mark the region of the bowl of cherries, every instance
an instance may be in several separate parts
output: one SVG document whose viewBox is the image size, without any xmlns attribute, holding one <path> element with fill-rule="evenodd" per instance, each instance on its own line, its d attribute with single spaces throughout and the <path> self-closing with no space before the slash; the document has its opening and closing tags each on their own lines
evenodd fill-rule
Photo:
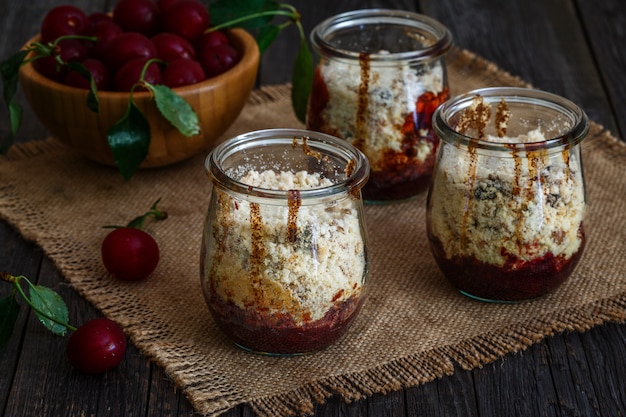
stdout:
<svg viewBox="0 0 626 417">
<path fill-rule="evenodd" d="M 163 166 L 179 162 L 213 147 L 242 111 L 256 80 L 260 53 L 254 37 L 243 29 L 212 30 L 209 9 L 198 0 L 119 0 L 110 13 L 86 13 L 72 5 L 57 6 L 49 11 L 42 21 L 40 33 L 28 41 L 23 50 L 28 52 L 19 70 L 19 81 L 27 101 L 46 129 L 55 137 L 88 158 L 103 164 L 117 166 L 128 179 L 136 169 Z"/>
</svg>

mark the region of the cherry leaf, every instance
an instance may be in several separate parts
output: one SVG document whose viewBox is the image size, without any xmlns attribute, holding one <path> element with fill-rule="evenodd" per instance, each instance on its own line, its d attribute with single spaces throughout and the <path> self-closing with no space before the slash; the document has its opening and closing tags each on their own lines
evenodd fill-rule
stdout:
<svg viewBox="0 0 626 417">
<path fill-rule="evenodd" d="M 157 107 L 162 115 L 175 127 L 177 128 L 179 132 L 188 137 L 196 135 L 200 133 L 199 122 L 197 115 L 191 106 L 181 97 L 175 93 L 168 87 L 164 85 L 155 85 L 147 84 L 147 86 L 153 93 Z"/>
<path fill-rule="evenodd" d="M 2 77 L 3 91 L 3 97 L 9 111 L 10 131 L 7 138 L 0 140 L 0 153 L 6 153 L 13 143 L 17 132 L 21 123 L 22 117 L 22 108 L 14 99 L 18 87 L 19 75 L 19 70 L 29 52 L 28 50 L 22 50 L 3 61 L 0 65 L 0 73 Z"/>
<path fill-rule="evenodd" d="M 4 348 L 10 339 L 14 329 L 19 313 L 20 307 L 14 294 L 8 296 L 0 299 L 0 351 Z"/>
<path fill-rule="evenodd" d="M 34 310 L 41 323 L 48 329 L 57 335 L 65 335 L 67 331 L 67 327 L 58 323 L 59 322 L 68 323 L 68 310 L 67 306 L 59 294 L 47 287 L 32 284 L 28 281 L 29 289 L 29 294 L 31 303 L 35 307 Z"/>
<path fill-rule="evenodd" d="M 17 90 L 19 78 L 19 70 L 30 50 L 22 50 L 5 60 L 0 65 L 0 72 L 2 76 L 4 101 L 7 105 L 11 102 Z"/>
<path fill-rule="evenodd" d="M 120 172 L 125 180 L 129 180 L 142 162 L 148 154 L 150 143 L 150 127 L 149 123 L 143 114 L 136 106 L 131 97 L 127 111 L 123 117 L 107 131 L 107 140 L 112 151 L 115 162 Z"/>
<path fill-rule="evenodd" d="M 292 91 L 291 89 L 292 104 L 295 114 L 301 122 L 305 123 L 308 101 L 312 86 L 314 74 L 313 59 L 305 39 L 302 38 L 297 56 L 294 63 L 292 78 Z"/>
<path fill-rule="evenodd" d="M 262 54 L 277 37 L 281 30 L 280 26 L 274 25 L 267 25 L 260 29 L 257 34 L 256 38 L 260 53 Z"/>
</svg>

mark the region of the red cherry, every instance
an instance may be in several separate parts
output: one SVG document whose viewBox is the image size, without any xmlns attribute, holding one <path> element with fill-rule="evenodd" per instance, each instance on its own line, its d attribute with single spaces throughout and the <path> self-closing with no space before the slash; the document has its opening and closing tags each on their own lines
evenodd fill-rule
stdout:
<svg viewBox="0 0 626 417">
<path fill-rule="evenodd" d="M 63 61 L 64 62 L 70 62 L 81 61 L 85 59 L 88 55 L 87 49 L 83 42 L 77 39 L 64 39 L 58 42 L 57 46 L 59 50 L 58 53 Z"/>
<path fill-rule="evenodd" d="M 92 25 L 103 21 L 112 21 L 112 17 L 108 14 L 104 12 L 95 12 L 87 16 L 88 23 Z"/>
<path fill-rule="evenodd" d="M 127 32 L 138 32 L 143 34 L 149 36 L 156 32 L 159 24 L 158 13 L 158 6 L 151 0 L 119 0 L 114 8 L 113 15 L 113 20 Z"/>
<path fill-rule="evenodd" d="M 76 35 L 80 34 L 86 29 L 88 22 L 87 17 L 83 11 L 77 7 L 70 5 L 61 5 L 53 8 L 46 14 L 42 22 L 41 29 L 41 42 L 46 43 L 51 42 L 64 35 Z"/>
<path fill-rule="evenodd" d="M 121 328 L 114 322 L 105 318 L 98 318 L 89 321 L 77 329 L 70 337 L 67 346 L 66 351 L 69 362 L 80 372 L 91 374 L 96 374 L 101 373 L 113 368 L 119 364 L 123 358 L 125 354 L 127 346 L 127 340 L 125 335 Z"/>
<path fill-rule="evenodd" d="M 131 60 L 137 58 L 146 58 L 144 59 L 156 58 L 156 49 L 153 43 L 145 36 L 136 32 L 125 32 L 116 36 L 107 43 L 104 53 L 105 57 L 105 61 L 112 70 L 116 70 Z"/>
<path fill-rule="evenodd" d="M 226 71 L 232 67 L 238 62 L 239 54 L 233 47 L 227 44 L 222 44 L 209 48 L 205 49 L 199 52 L 198 60 L 202 65 L 208 78 L 216 76 Z"/>
<path fill-rule="evenodd" d="M 100 58 L 104 58 L 107 45 L 111 40 L 123 32 L 122 28 L 111 20 L 101 20 L 91 25 L 86 32 L 86 35 L 96 37 L 97 41 L 92 44 L 91 50 L 91 54 Z"/>
<path fill-rule="evenodd" d="M 177 2 L 181 0 L 157 0 L 156 3 L 160 13 L 163 13 L 168 7 Z"/>
<path fill-rule="evenodd" d="M 110 85 L 111 75 L 109 69 L 100 61 L 93 58 L 87 58 L 81 63 L 91 74 L 99 91 L 110 90 Z M 67 85 L 85 89 L 90 89 L 90 82 L 78 72 L 73 70 L 70 70 L 65 77 L 64 81 Z"/>
<path fill-rule="evenodd" d="M 113 84 L 113 89 L 116 91 L 130 91 L 132 88 L 140 79 L 142 71 L 148 60 L 144 58 L 136 58 L 123 65 L 115 74 Z M 144 81 L 153 85 L 162 84 L 162 76 L 160 67 L 154 62 L 152 62 L 145 71 L 144 77 Z"/>
<path fill-rule="evenodd" d="M 209 27 L 210 21 L 210 15 L 208 10 L 203 4 L 196 0 L 179 0 L 168 7 L 162 15 L 162 23 L 165 31 L 177 34 L 191 42 L 195 40 Z"/>
<path fill-rule="evenodd" d="M 152 37 L 151 39 L 157 50 L 157 57 L 162 60 L 169 62 L 183 58 L 193 59 L 195 56 L 195 50 L 187 40 L 175 34 L 163 32 Z"/>
<path fill-rule="evenodd" d="M 116 229 L 109 233 L 102 242 L 101 249 L 102 260 L 107 270 L 114 276 L 119 279 L 126 280 L 142 280 L 149 276 L 155 269 L 159 261 L 160 255 L 158 245 L 151 235 L 142 230 L 128 227 Z"/>
<path fill-rule="evenodd" d="M 163 84 L 171 88 L 194 84 L 202 81 L 206 78 L 202 67 L 199 62 L 190 59 L 182 58 L 169 63 L 168 65 L 163 71 Z"/>
<path fill-rule="evenodd" d="M 222 44 L 230 44 L 229 40 L 225 33 L 222 31 L 217 30 L 217 31 L 206 32 L 202 34 L 197 43 L 197 49 L 202 50 L 206 49 Z"/>
</svg>

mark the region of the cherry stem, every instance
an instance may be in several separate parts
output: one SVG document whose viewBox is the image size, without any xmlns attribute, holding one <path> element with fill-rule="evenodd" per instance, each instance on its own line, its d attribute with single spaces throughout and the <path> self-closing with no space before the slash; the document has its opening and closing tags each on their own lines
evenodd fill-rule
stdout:
<svg viewBox="0 0 626 417">
<path fill-rule="evenodd" d="M 157 209 L 157 204 L 160 202 L 161 198 L 158 198 L 153 204 L 147 212 L 142 215 L 137 217 L 132 220 L 125 226 L 114 226 L 116 225 L 102 226 L 105 228 L 118 228 L 129 227 L 138 229 L 142 231 L 145 221 L 150 217 L 156 220 L 165 220 L 168 216 L 167 212 L 163 211 Z"/>
<path fill-rule="evenodd" d="M 225 28 L 230 27 L 245 21 L 267 16 L 285 16 L 290 18 L 295 21 L 299 19 L 300 15 L 292 11 L 286 11 L 276 10 L 274 11 L 269 11 L 250 14 L 240 18 L 234 19 L 224 23 L 212 27 L 206 32 L 211 32 L 219 30 Z"/>
</svg>

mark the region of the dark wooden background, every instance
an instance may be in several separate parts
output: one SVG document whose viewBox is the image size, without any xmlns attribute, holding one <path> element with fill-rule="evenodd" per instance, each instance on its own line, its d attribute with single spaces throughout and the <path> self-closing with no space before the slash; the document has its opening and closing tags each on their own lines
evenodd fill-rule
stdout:
<svg viewBox="0 0 626 417">
<path fill-rule="evenodd" d="M 451 29 L 457 45 L 477 53 L 537 87 L 562 95 L 579 104 L 593 120 L 623 138 L 626 131 L 626 0 L 425 0 L 417 1 L 299 0 L 291 2 L 301 12 L 307 33 L 318 21 L 339 12 L 359 8 L 382 7 L 414 10 L 434 17 Z M 626 324 L 606 323 L 583 333 L 565 333 L 550 337 L 522 352 L 509 355 L 494 363 L 470 372 L 458 370 L 452 375 L 418 387 L 369 398 L 352 404 L 345 404 L 336 396 L 317 408 L 315 416 L 626 416 Z M 72 371 L 64 356 L 66 340 L 50 336 L 28 309 L 23 308 L 18 320 L 16 333 L 8 346 L 0 355 L 0 416 L 191 416 L 194 410 L 160 368 L 151 363 L 133 346 L 129 347 L 126 358 L 118 368 L 100 376 L 83 376 Z M 82 323 L 101 314 L 69 288 L 51 262 L 37 246 L 23 239 L 13 227 L 0 219 L 0 269 L 27 276 L 59 291 L 69 303 L 72 323 Z M 88 12 L 111 10 L 113 2 L 105 0 L 0 0 L 0 59 L 12 54 L 35 33 L 45 12 L 55 5 L 71 2 Z M 259 76 L 260 85 L 289 82 L 298 34 L 292 30 L 280 36 L 264 56 Z M 48 135 L 25 105 L 25 123 L 19 134 L 19 142 L 44 139 Z M 252 416 L 251 409 L 240 405 L 225 416 Z M 4 136 L 8 130 L 6 110 L 3 105 L 0 114 L 0 134 Z M 9 285 L 0 284 L 0 296 L 8 293 Z"/>
</svg>

